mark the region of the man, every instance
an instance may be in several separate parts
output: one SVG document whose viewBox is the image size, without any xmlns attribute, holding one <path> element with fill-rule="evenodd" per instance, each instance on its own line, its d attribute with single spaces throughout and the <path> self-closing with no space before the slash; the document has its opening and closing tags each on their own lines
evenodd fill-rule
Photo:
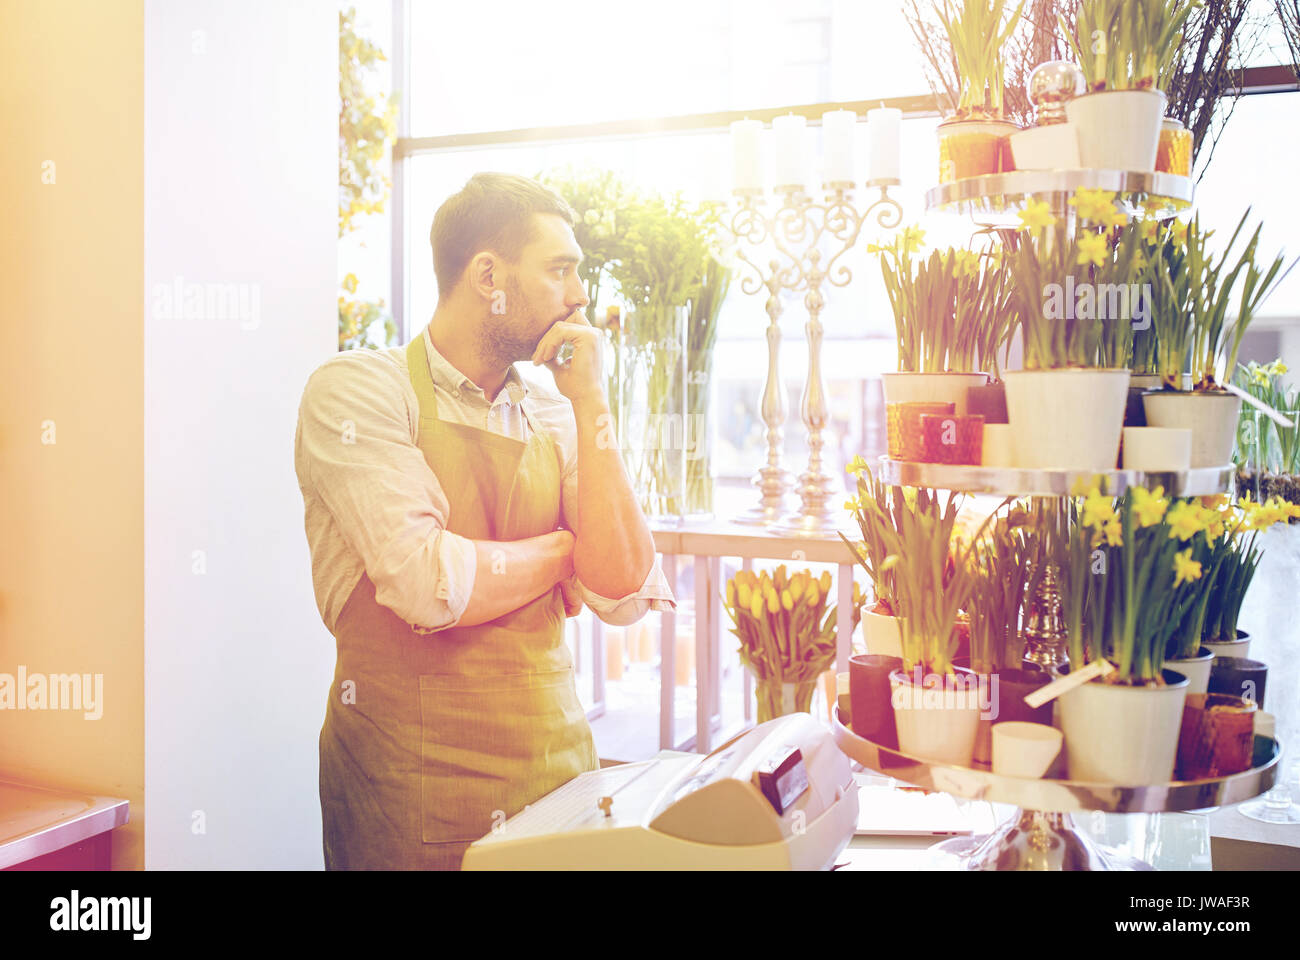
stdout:
<svg viewBox="0 0 1300 960">
<path fill-rule="evenodd" d="M 598 762 L 564 639 L 565 620 L 587 604 L 604 622 L 623 625 L 675 604 L 616 446 L 610 443 L 600 333 L 586 321 L 572 211 L 563 200 L 531 179 L 480 173 L 436 212 L 430 236 L 440 297 L 430 324 L 404 348 L 340 353 L 308 379 L 300 409 L 295 455 L 318 606 L 337 643 L 337 664 L 320 739 L 320 789 L 326 869 L 458 868 L 468 843 Z M 527 360 L 546 365 L 555 391 L 525 384 L 513 363 Z"/>
</svg>

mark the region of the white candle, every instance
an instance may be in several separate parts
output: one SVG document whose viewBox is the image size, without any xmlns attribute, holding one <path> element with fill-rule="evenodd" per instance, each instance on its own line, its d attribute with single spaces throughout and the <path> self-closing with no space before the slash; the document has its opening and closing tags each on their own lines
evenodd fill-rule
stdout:
<svg viewBox="0 0 1300 960">
<path fill-rule="evenodd" d="M 867 126 L 869 141 L 868 166 L 868 180 L 899 180 L 901 110 L 882 107 L 868 111 Z"/>
<path fill-rule="evenodd" d="M 733 122 L 730 126 L 734 168 L 734 189 L 763 189 L 762 160 L 760 148 L 760 138 L 763 126 L 762 121 L 745 119 Z"/>
<path fill-rule="evenodd" d="M 791 114 L 777 117 L 773 120 L 775 167 L 776 186 L 797 185 L 801 187 L 805 186 L 808 174 L 805 148 L 806 120 L 803 116 Z"/>
<path fill-rule="evenodd" d="M 847 109 L 826 112 L 822 117 L 822 143 L 825 183 L 852 182 L 856 180 L 853 159 L 853 144 L 857 115 Z"/>
</svg>

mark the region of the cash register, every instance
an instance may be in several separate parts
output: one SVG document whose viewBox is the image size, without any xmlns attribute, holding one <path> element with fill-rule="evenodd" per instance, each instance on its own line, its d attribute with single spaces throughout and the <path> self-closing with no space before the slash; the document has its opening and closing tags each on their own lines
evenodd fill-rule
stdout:
<svg viewBox="0 0 1300 960">
<path fill-rule="evenodd" d="M 617 870 L 766 869 L 829 869 L 852 837 L 858 820 L 857 789 L 847 757 L 837 748 L 827 728 L 804 712 L 761 723 L 705 756 L 664 750 L 649 760 L 616 765 L 582 774 L 496 826 L 490 833 L 469 846 L 462 863 L 464 870 L 552 869 Z"/>
</svg>

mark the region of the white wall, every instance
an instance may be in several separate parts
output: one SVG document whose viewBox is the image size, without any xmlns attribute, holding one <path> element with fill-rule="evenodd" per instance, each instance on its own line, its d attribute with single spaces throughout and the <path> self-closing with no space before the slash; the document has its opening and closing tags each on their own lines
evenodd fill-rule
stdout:
<svg viewBox="0 0 1300 960">
<path fill-rule="evenodd" d="M 319 868 L 321 864 L 316 742 L 333 665 L 333 642 L 314 608 L 300 494 L 292 464 L 297 405 L 308 373 L 336 350 L 337 9 L 316 0 L 147 0 L 145 13 L 145 468 L 146 867 L 151 868 Z M 159 299 L 180 277 L 182 284 L 230 285 L 245 298 L 239 313 L 210 300 L 199 317 Z"/>
</svg>

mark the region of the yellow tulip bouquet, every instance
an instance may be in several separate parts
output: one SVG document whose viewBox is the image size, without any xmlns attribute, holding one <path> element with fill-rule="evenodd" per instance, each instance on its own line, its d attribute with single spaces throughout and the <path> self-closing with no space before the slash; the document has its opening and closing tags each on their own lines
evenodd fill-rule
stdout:
<svg viewBox="0 0 1300 960">
<path fill-rule="evenodd" d="M 832 580 L 829 571 L 816 578 L 808 569 L 789 576 L 783 564 L 773 574 L 742 571 L 726 584 L 724 606 L 732 622 L 732 632 L 740 639 L 740 660 L 755 675 L 759 723 L 794 710 L 809 711 L 818 676 L 834 666 L 837 648 L 837 607 L 828 603 Z M 856 582 L 853 586 L 852 614 L 854 628 L 858 624 L 863 597 Z M 792 685 L 793 703 L 786 696 L 787 685 Z"/>
</svg>

